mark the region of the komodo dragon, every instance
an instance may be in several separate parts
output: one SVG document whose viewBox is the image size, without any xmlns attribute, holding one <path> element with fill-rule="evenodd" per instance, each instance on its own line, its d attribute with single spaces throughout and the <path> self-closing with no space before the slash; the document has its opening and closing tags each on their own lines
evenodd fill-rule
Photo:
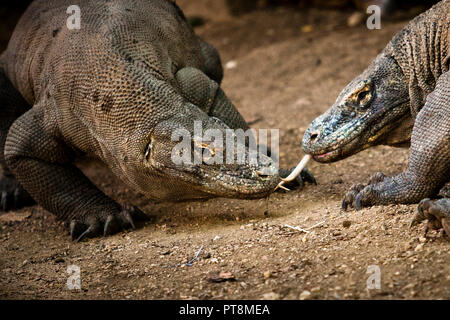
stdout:
<svg viewBox="0 0 450 320">
<path fill-rule="evenodd" d="M 345 158 L 374 145 L 384 144 L 394 146 L 410 146 L 410 153 L 407 171 L 392 177 L 387 177 L 380 172 L 373 175 L 368 185 L 358 184 L 353 186 L 343 199 L 343 209 L 353 205 L 356 209 L 373 205 L 406 203 L 418 203 L 421 199 L 435 197 L 450 178 L 450 55 L 449 48 L 450 0 L 444 0 L 413 20 L 402 30 L 395 35 L 391 41 L 366 70 L 347 85 L 331 108 L 312 122 L 303 137 L 303 150 L 319 162 L 332 162 Z M 440 205 L 431 203 L 426 206 L 436 206 L 436 210 L 450 217 L 450 202 L 443 201 Z"/>
<path fill-rule="evenodd" d="M 225 129 L 248 129 L 247 124 L 219 86 L 223 74 L 219 56 L 215 49 L 195 35 L 183 14 L 173 1 L 165 0 L 76 0 L 81 14 L 80 29 L 67 27 L 68 7 L 74 2 L 70 0 L 37 0 L 32 3 L 18 23 L 7 49 L 0 57 L 0 159 L 3 169 L 0 185 L 2 209 L 19 208 L 34 201 L 67 223 L 73 239 L 112 234 L 126 227 L 134 227 L 133 219 L 145 218 L 144 214 L 136 208 L 117 204 L 89 181 L 73 163 L 81 154 L 97 157 L 128 185 L 152 199 L 174 200 L 195 199 L 217 196 L 241 198 L 255 198 L 267 196 L 275 187 L 279 179 L 278 173 L 266 174 L 276 167 L 270 157 L 259 154 L 258 163 L 224 164 L 175 164 L 171 159 L 171 152 L 179 141 L 172 141 L 171 134 L 178 129 L 186 129 L 192 134 L 195 120 L 201 121 L 203 131 L 214 128 L 225 134 Z M 213 143 L 203 141 L 201 151 L 215 153 Z M 246 160 L 249 152 L 248 144 L 245 150 Z"/>
</svg>

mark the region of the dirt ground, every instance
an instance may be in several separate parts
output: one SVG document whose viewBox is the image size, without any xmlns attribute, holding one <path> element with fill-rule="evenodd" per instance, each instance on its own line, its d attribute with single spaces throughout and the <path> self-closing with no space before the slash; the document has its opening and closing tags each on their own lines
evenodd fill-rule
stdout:
<svg viewBox="0 0 450 320">
<path fill-rule="evenodd" d="M 205 202 L 153 203 L 125 187 L 97 162 L 80 164 L 87 174 L 106 192 L 121 203 L 131 202 L 152 216 L 152 220 L 134 231 L 77 243 L 71 242 L 67 230 L 51 214 L 36 206 L 0 215 L 0 299 L 450 299 L 450 241 L 437 233 L 431 233 L 428 238 L 423 238 L 423 225 L 409 229 L 408 225 L 417 205 L 380 206 L 358 211 L 343 212 L 340 208 L 341 198 L 353 183 L 366 181 L 376 170 L 392 175 L 405 169 L 409 150 L 378 146 L 335 164 L 310 163 L 309 167 L 316 177 L 318 185 L 308 185 L 302 190 L 272 194 L 268 199 L 254 200 L 213 199 Z M 383 23 L 381 30 L 370 31 L 363 26 L 350 28 L 345 25 L 350 12 L 326 11 L 301 11 L 285 8 L 268 11 L 259 11 L 237 18 L 220 13 L 220 4 L 211 5 L 208 11 L 200 7 L 213 1 L 178 1 L 188 15 L 200 13 L 207 17 L 207 23 L 195 31 L 219 49 L 224 64 L 236 66 L 225 70 L 223 88 L 248 121 L 259 119 L 254 128 L 280 128 L 281 166 L 288 167 L 295 165 L 302 156 L 301 138 L 308 124 L 331 105 L 343 87 L 366 67 L 391 38 L 407 22 Z M 70 290 L 66 287 L 69 264 L 80 267 L 81 290 Z M 381 289 L 369 289 L 366 282 L 374 265 L 381 269 Z M 185 264 L 202 247 L 201 253 L 190 267 Z M 287 228 L 286 224 L 312 230 L 306 233 Z"/>
</svg>

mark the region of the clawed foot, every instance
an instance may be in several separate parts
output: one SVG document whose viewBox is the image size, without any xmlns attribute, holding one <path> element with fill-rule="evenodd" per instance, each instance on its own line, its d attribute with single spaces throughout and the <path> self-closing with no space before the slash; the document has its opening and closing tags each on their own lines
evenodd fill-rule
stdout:
<svg viewBox="0 0 450 320">
<path fill-rule="evenodd" d="M 355 208 L 356 210 L 360 210 L 362 207 L 376 204 L 376 199 L 380 198 L 381 191 L 380 184 L 385 181 L 386 177 L 382 172 L 376 172 L 369 180 L 368 185 L 358 184 L 353 185 L 350 189 L 346 194 L 342 202 L 342 207 L 345 211 L 349 207 Z"/>
<path fill-rule="evenodd" d="M 121 212 L 108 215 L 104 217 L 102 216 L 92 215 L 81 221 L 74 219 L 70 222 L 70 232 L 72 239 L 78 242 L 85 238 L 92 238 L 101 235 L 106 236 L 114 234 L 121 231 L 121 230 L 130 228 L 135 229 L 135 221 L 145 221 L 149 218 L 140 210 L 133 206 L 124 206 Z"/>
<path fill-rule="evenodd" d="M 410 227 L 416 225 L 425 220 L 427 220 L 425 227 L 425 236 L 429 230 L 437 230 L 444 229 L 445 233 L 450 237 L 450 199 L 446 198 L 438 200 L 433 201 L 427 198 L 422 200 L 419 204 L 416 213 L 411 221 Z"/>
<path fill-rule="evenodd" d="M 280 188 L 277 190 L 281 190 L 285 188 L 289 190 L 302 189 L 304 186 L 306 181 L 307 182 L 312 183 L 316 185 L 317 185 L 316 179 L 315 178 L 311 172 L 306 168 L 301 171 L 300 175 L 293 180 L 294 181 L 284 182 L 283 185 L 284 188 Z M 279 169 L 279 175 L 284 178 L 288 176 L 295 168 L 294 166 L 293 168 L 289 169 Z"/>
<path fill-rule="evenodd" d="M 0 180 L 0 211 L 7 211 L 12 210 L 19 209 L 26 206 L 34 205 L 35 201 L 13 176 L 7 176 L 3 175 Z"/>
</svg>

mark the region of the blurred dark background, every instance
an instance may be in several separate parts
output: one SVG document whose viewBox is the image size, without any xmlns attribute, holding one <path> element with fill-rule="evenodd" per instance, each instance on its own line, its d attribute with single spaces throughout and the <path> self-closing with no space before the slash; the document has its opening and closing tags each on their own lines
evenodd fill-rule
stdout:
<svg viewBox="0 0 450 320">
<path fill-rule="evenodd" d="M 254 8 L 269 7 L 284 5 L 295 6 L 299 8 L 304 8 L 313 7 L 331 9 L 346 9 L 353 8 L 363 10 L 365 11 L 368 5 L 375 4 L 380 6 L 387 15 L 392 15 L 397 11 L 408 11 L 412 8 L 416 7 L 416 11 L 421 7 L 426 10 L 429 7 L 438 2 L 439 1 L 427 0 L 226 0 L 228 6 L 232 14 L 240 14 L 256 9 Z"/>
<path fill-rule="evenodd" d="M 383 11 L 383 19 L 390 19 L 390 20 L 411 18 L 423 11 L 439 1 L 433 0 L 411 0 L 407 1 L 403 0 L 212 0 L 215 1 L 225 1 L 225 5 L 222 10 L 226 10 L 228 15 L 238 16 L 254 10 L 270 10 L 280 6 L 289 6 L 299 10 L 307 10 L 310 8 L 345 10 L 350 11 L 350 10 L 359 11 L 364 13 L 368 5 L 373 4 L 380 5 Z M 0 6 L 0 52 L 4 50 L 9 40 L 11 34 L 19 18 L 32 0 L 16 0 L 6 4 L 3 2 Z M 189 17 L 194 26 L 204 24 L 206 20 L 201 16 Z M 175 1 L 183 7 L 192 3 L 198 6 L 198 0 L 179 0 Z M 205 2 L 205 6 L 212 3 Z"/>
</svg>

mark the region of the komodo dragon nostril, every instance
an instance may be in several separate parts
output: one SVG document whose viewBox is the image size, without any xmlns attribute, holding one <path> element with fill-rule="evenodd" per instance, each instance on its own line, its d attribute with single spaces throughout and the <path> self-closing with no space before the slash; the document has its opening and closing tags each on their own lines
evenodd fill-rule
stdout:
<svg viewBox="0 0 450 320">
<path fill-rule="evenodd" d="M 320 131 L 318 130 L 316 130 L 312 132 L 310 136 L 310 141 L 312 142 L 318 138 L 320 134 Z"/>
</svg>

